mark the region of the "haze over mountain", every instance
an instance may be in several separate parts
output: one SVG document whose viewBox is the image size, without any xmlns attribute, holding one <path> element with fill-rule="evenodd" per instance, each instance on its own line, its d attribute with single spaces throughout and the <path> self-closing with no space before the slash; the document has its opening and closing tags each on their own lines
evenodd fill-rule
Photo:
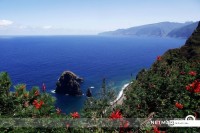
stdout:
<svg viewBox="0 0 200 133">
<path fill-rule="evenodd" d="M 169 22 L 159 22 L 161 23 L 156 23 L 139 26 L 129 28 L 125 29 L 119 29 L 114 31 L 110 31 L 101 33 L 98 34 L 101 35 L 110 35 L 131 36 L 152 36 L 167 37 L 165 36 L 172 37 L 181 37 L 185 38 L 189 37 L 194 30 L 197 26 L 198 23 L 188 22 L 183 23 Z"/>
<path fill-rule="evenodd" d="M 198 22 L 196 22 L 191 24 L 175 29 L 170 32 L 169 32 L 167 36 L 170 37 L 174 37 L 187 38 L 193 33 L 194 29 L 198 26 Z"/>
</svg>

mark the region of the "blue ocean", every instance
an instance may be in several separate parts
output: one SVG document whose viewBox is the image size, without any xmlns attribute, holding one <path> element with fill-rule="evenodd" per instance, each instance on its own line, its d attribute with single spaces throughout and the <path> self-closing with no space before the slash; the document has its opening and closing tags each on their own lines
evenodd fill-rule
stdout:
<svg viewBox="0 0 200 133">
<path fill-rule="evenodd" d="M 157 56 L 162 54 L 169 49 L 177 48 L 183 45 L 185 41 L 184 39 L 163 38 L 149 37 L 117 37 L 95 36 L 0 36 L 0 71 L 5 71 L 9 73 L 13 85 L 21 83 L 26 83 L 28 90 L 33 86 L 37 86 L 41 87 L 44 82 L 46 85 L 47 91 L 57 98 L 56 107 L 61 108 L 63 112 L 69 113 L 70 112 L 79 111 L 83 106 L 86 97 L 85 95 L 76 97 L 63 95 L 52 93 L 56 86 L 56 82 L 63 71 L 68 70 L 72 71 L 79 76 L 84 78 L 84 83 L 80 86 L 84 94 L 87 88 L 93 86 L 92 92 L 94 96 L 97 96 L 100 91 L 103 78 L 106 78 L 106 84 L 108 87 L 116 90 L 116 95 L 120 91 L 123 85 L 131 81 L 141 68 L 149 68 L 156 59 Z"/>
</svg>

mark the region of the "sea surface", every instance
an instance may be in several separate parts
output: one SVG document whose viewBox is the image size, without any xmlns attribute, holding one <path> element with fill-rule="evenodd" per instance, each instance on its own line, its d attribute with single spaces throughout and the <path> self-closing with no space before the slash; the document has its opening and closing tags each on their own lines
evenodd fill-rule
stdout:
<svg viewBox="0 0 200 133">
<path fill-rule="evenodd" d="M 116 94 L 118 94 L 123 85 L 131 81 L 142 68 L 149 68 L 156 59 L 157 56 L 162 54 L 169 49 L 173 48 L 177 48 L 183 45 L 185 41 L 184 39 L 163 38 L 149 37 L 117 37 L 95 36 L 0 36 L 0 71 L 4 71 L 8 72 L 14 85 L 24 82 L 29 90 L 33 86 L 37 86 L 41 87 L 44 82 L 46 85 L 47 91 L 57 98 L 56 107 L 61 108 L 63 112 L 69 113 L 70 112 L 79 111 L 83 106 L 86 96 L 78 96 L 74 97 L 52 93 L 56 86 L 56 82 L 63 71 L 69 70 L 84 78 L 84 83 L 80 86 L 84 94 L 87 88 L 93 86 L 92 92 L 95 97 L 99 94 L 103 78 L 106 78 L 106 84 L 108 87 L 116 90 Z M 13 86 L 12 86 L 11 90 L 13 90 Z"/>
</svg>

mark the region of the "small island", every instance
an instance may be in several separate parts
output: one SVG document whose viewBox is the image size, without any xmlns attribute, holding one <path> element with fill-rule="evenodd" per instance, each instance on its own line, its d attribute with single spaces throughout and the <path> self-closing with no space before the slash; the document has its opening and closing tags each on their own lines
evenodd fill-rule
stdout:
<svg viewBox="0 0 200 133">
<path fill-rule="evenodd" d="M 61 75 L 56 84 L 56 88 L 55 92 L 58 93 L 63 94 L 74 95 L 72 96 L 82 95 L 82 92 L 80 88 L 80 83 L 83 82 L 83 78 L 81 78 L 72 72 L 70 71 L 64 71 Z"/>
</svg>

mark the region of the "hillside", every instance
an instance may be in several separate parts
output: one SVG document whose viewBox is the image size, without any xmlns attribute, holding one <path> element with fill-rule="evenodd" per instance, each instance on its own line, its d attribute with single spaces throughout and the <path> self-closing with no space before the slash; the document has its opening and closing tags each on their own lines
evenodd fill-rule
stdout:
<svg viewBox="0 0 200 133">
<path fill-rule="evenodd" d="M 200 115 L 200 54 L 200 22 L 197 28 L 192 34 L 186 42 L 185 45 L 178 49 L 173 49 L 169 50 L 162 56 L 158 56 L 155 62 L 149 70 L 144 69 L 139 72 L 136 79 L 132 84 L 131 88 L 127 89 L 125 93 L 126 99 L 123 104 L 120 108 L 127 118 L 147 118 L 148 114 L 155 113 L 155 118 L 184 118 L 188 115 L 192 115 L 199 119 Z M 158 129 L 162 131 L 173 132 L 199 132 L 200 130 L 199 128 L 162 128 L 162 127 Z"/>
<path fill-rule="evenodd" d="M 179 28 L 173 30 L 166 35 L 169 37 L 173 37 L 184 38 L 188 38 L 192 33 L 197 26 L 198 24 L 198 22 L 197 22 L 190 24 L 183 27 Z"/>
<path fill-rule="evenodd" d="M 98 35 L 112 35 L 129 36 L 155 36 L 164 37 L 168 35 L 172 30 L 181 28 L 182 27 L 186 26 L 190 24 L 192 24 L 192 22 L 181 23 L 169 22 L 162 22 L 158 23 L 150 24 L 134 27 L 133 27 L 126 29 L 119 29 L 115 31 L 110 31 L 101 33 Z"/>
</svg>

